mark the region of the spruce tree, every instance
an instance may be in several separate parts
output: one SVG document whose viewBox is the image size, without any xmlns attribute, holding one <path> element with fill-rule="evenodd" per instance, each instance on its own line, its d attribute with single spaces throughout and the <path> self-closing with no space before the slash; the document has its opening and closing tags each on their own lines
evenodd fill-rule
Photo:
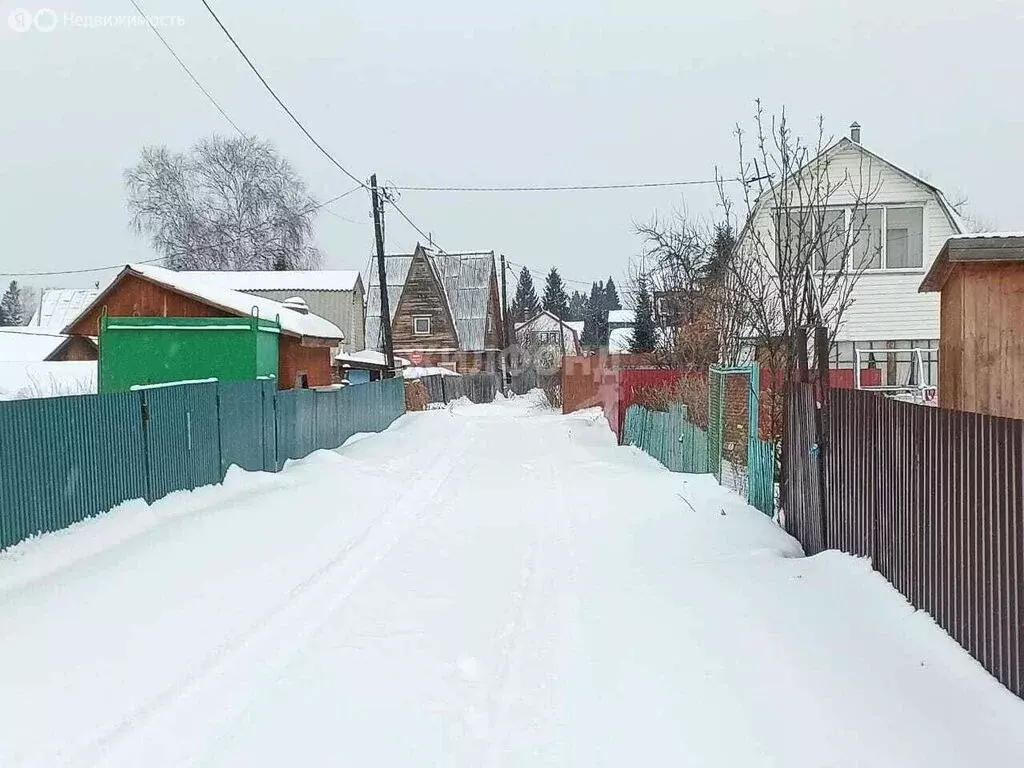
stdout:
<svg viewBox="0 0 1024 768">
<path fill-rule="evenodd" d="M 7 290 L 0 299 L 0 326 L 20 326 L 24 324 L 24 308 L 20 288 L 17 281 L 11 281 Z"/>
<path fill-rule="evenodd" d="M 653 303 L 645 275 L 641 273 L 638 278 L 637 283 L 635 314 L 635 320 L 632 338 L 630 344 L 630 351 L 634 353 L 645 353 L 654 351 L 656 340 L 656 328 L 653 309 Z"/>
<path fill-rule="evenodd" d="M 584 330 L 581 344 L 585 347 L 592 349 L 607 346 L 609 332 L 607 314 L 605 285 L 601 282 L 593 283 L 584 321 Z"/>
<path fill-rule="evenodd" d="M 585 320 L 588 303 L 587 297 L 580 292 L 574 290 L 569 302 L 569 307 L 568 316 L 570 321 L 581 321 Z"/>
<path fill-rule="evenodd" d="M 605 310 L 618 310 L 623 308 L 615 285 L 612 277 L 610 277 L 605 286 Z"/>
<path fill-rule="evenodd" d="M 524 322 L 540 311 L 540 303 L 536 294 L 531 274 L 525 266 L 521 271 L 518 280 L 515 294 L 511 309 L 513 322 L 519 323 Z"/>
<path fill-rule="evenodd" d="M 543 298 L 543 308 L 563 320 L 568 319 L 569 309 L 569 304 L 563 281 L 556 268 L 552 267 L 546 278 L 545 288 Z"/>
</svg>

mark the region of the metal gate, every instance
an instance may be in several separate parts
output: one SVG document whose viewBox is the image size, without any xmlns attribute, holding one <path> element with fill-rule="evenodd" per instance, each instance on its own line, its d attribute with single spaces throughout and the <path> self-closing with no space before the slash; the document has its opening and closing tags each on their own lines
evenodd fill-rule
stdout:
<svg viewBox="0 0 1024 768">
<path fill-rule="evenodd" d="M 747 380 L 747 406 L 746 495 L 748 503 L 768 515 L 774 514 L 775 460 L 775 445 L 759 439 L 760 383 L 760 369 L 757 362 L 749 365 L 728 367 L 715 365 L 709 366 L 709 409 L 707 434 L 709 470 L 721 483 L 725 434 L 725 419 L 729 399 L 726 382 L 728 376 L 741 376 Z"/>
</svg>

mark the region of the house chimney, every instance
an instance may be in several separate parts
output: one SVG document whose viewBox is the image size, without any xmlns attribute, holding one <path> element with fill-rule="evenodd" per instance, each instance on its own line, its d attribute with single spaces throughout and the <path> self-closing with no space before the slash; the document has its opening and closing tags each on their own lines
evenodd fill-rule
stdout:
<svg viewBox="0 0 1024 768">
<path fill-rule="evenodd" d="M 861 127 L 859 123 L 855 121 L 851 124 L 850 129 L 850 138 L 854 143 L 861 144 Z"/>
</svg>

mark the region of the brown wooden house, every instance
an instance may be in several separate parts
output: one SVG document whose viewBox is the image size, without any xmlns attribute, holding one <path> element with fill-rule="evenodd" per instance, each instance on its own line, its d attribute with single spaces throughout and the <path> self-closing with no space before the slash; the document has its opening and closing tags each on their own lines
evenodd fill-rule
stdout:
<svg viewBox="0 0 1024 768">
<path fill-rule="evenodd" d="M 332 384 L 332 351 L 343 339 L 343 333 L 335 325 L 320 317 L 272 300 L 214 286 L 187 272 L 177 272 L 148 265 L 128 265 L 63 331 L 73 337 L 98 337 L 100 315 L 155 317 L 247 317 L 254 314 L 281 322 L 278 388 L 326 386 Z"/>
<path fill-rule="evenodd" d="M 503 333 L 497 278 L 493 252 L 446 254 L 434 252 L 417 245 L 414 254 L 386 256 L 385 260 L 386 282 L 395 354 L 410 360 L 414 366 L 445 367 L 460 373 L 499 370 Z M 367 292 L 366 343 L 370 349 L 381 349 L 381 308 L 378 272 L 371 269 L 370 285 Z"/>
<path fill-rule="evenodd" d="M 940 292 L 939 380 L 938 394 L 940 407 L 1024 419 L 1024 238 L 1023 234 L 962 235 L 948 239 L 919 288 L 921 292 Z"/>
</svg>

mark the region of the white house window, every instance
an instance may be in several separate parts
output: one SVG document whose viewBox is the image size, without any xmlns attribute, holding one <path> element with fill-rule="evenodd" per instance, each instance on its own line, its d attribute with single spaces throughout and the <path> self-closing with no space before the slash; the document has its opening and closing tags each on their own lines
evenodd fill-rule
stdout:
<svg viewBox="0 0 1024 768">
<path fill-rule="evenodd" d="M 848 242 L 852 271 L 918 269 L 923 268 L 924 239 L 923 206 L 879 206 L 865 209 L 839 208 L 826 210 L 816 214 L 792 210 L 779 217 L 779 240 L 783 248 L 788 246 L 789 260 L 793 259 L 803 243 L 812 242 L 812 263 L 815 270 L 838 270 L 844 247 Z"/>
<path fill-rule="evenodd" d="M 919 268 L 923 266 L 923 208 L 886 208 L 886 267 L 890 269 L 905 268 Z"/>
<path fill-rule="evenodd" d="M 882 265 L 882 231 L 883 209 L 874 208 L 865 210 L 860 208 L 855 214 L 851 211 L 847 214 L 855 220 L 851 229 L 851 245 L 850 252 L 853 263 L 851 267 L 855 270 L 870 269 L 879 269 Z"/>
<path fill-rule="evenodd" d="M 429 316 L 418 316 L 413 318 L 413 329 L 415 335 L 429 335 L 431 332 L 431 320 Z"/>
</svg>

